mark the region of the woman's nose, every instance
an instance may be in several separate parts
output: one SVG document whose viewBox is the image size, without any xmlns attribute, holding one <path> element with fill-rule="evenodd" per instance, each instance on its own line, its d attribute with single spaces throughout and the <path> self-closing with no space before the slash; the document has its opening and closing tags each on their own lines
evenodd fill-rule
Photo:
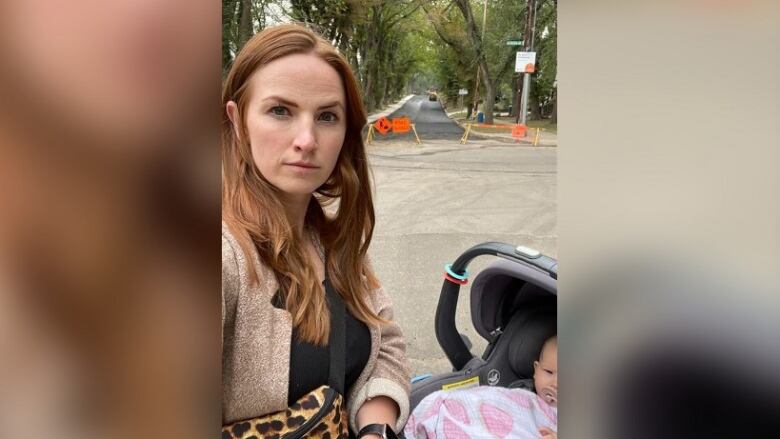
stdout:
<svg viewBox="0 0 780 439">
<path fill-rule="evenodd" d="M 294 139 L 293 145 L 296 150 L 307 152 L 311 151 L 316 148 L 316 136 L 314 124 L 305 122 L 299 125 L 298 132 Z"/>
</svg>

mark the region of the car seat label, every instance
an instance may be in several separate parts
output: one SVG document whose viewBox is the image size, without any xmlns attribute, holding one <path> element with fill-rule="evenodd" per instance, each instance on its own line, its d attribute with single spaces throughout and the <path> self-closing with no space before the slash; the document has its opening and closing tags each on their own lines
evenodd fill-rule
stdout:
<svg viewBox="0 0 780 439">
<path fill-rule="evenodd" d="M 480 381 L 479 380 L 479 375 L 474 377 L 460 381 L 443 385 L 441 390 L 447 390 L 460 389 L 479 386 Z"/>
</svg>

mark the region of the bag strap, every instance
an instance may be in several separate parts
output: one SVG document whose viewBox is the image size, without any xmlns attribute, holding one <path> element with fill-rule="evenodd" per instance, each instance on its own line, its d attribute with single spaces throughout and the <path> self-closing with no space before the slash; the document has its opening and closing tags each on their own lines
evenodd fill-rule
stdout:
<svg viewBox="0 0 780 439">
<path fill-rule="evenodd" d="M 330 351 L 329 372 L 329 385 L 342 395 L 345 395 L 346 355 L 346 337 L 345 320 L 346 314 L 344 301 L 340 296 L 333 288 L 327 275 L 327 267 L 324 284 L 326 295 L 329 305 L 331 319 L 329 342 Z"/>
</svg>

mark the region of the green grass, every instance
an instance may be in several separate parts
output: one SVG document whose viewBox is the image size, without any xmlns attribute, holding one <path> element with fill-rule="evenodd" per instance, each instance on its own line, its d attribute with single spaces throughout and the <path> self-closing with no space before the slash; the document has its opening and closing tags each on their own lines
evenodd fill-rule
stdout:
<svg viewBox="0 0 780 439">
<path fill-rule="evenodd" d="M 545 119 L 541 120 L 529 120 L 526 125 L 530 128 L 540 128 L 545 131 L 557 134 L 557 124 L 553 124 L 549 119 Z M 494 124 L 515 124 L 515 118 L 513 117 L 494 117 Z M 475 132 L 494 133 L 498 133 L 502 131 L 494 129 L 482 129 L 474 127 L 472 128 Z M 453 115 L 453 117 L 461 122 L 465 122 L 465 112 L 462 114 Z M 476 123 L 473 119 L 469 122 Z"/>
<path fill-rule="evenodd" d="M 546 131 L 558 134 L 557 133 L 557 124 L 553 124 L 549 119 L 544 119 L 540 120 L 531 120 L 526 123 L 529 128 L 540 128 Z"/>
<path fill-rule="evenodd" d="M 530 128 L 540 128 L 546 131 L 558 134 L 557 133 L 557 124 L 551 123 L 550 119 L 544 119 L 540 120 L 531 120 L 527 121 L 527 126 Z M 502 123 L 515 124 L 515 117 L 496 117 L 494 119 L 495 123 Z"/>
</svg>

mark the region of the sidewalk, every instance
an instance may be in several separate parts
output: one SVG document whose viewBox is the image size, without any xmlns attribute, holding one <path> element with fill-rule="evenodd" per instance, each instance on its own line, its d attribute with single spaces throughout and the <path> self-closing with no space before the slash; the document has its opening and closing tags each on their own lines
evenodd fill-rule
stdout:
<svg viewBox="0 0 780 439">
<path fill-rule="evenodd" d="M 400 108 L 409 100 L 415 95 L 410 94 L 394 104 L 392 104 L 381 111 L 370 114 L 367 118 L 369 125 L 373 123 L 378 119 L 382 117 L 386 117 L 395 111 Z"/>
</svg>

